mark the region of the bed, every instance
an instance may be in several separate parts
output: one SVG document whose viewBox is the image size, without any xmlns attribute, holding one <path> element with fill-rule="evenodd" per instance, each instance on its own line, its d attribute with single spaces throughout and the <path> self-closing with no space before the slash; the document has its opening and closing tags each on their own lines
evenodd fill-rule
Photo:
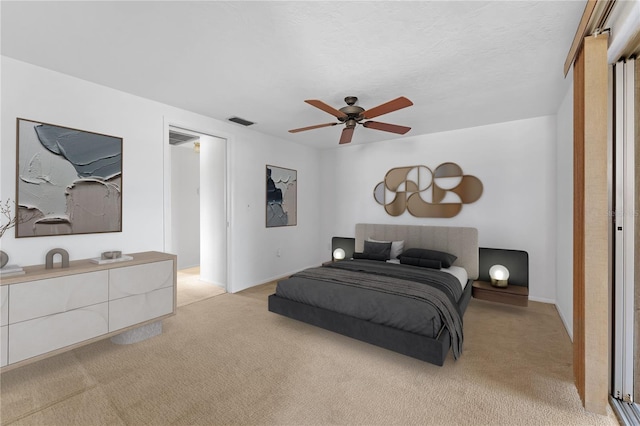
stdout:
<svg viewBox="0 0 640 426">
<path fill-rule="evenodd" d="M 400 257 L 403 261 L 386 262 L 376 258 L 375 254 L 354 256 L 355 259 L 329 263 L 321 267 L 307 269 L 278 282 L 275 293 L 269 296 L 268 305 L 269 311 L 437 365 L 442 366 L 451 348 L 456 360 L 463 351 L 462 318 L 470 300 L 473 280 L 478 278 L 478 233 L 476 228 L 402 225 L 356 224 L 355 252 L 361 253 L 379 249 L 390 242 L 403 242 Z M 431 265 L 432 261 L 401 256 L 440 252 L 443 256 L 441 265 Z M 447 266 L 441 269 L 436 266 Z"/>
</svg>

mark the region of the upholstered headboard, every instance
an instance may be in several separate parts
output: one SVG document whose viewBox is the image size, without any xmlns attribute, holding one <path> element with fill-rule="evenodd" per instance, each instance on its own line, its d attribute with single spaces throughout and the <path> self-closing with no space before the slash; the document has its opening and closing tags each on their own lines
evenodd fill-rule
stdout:
<svg viewBox="0 0 640 426">
<path fill-rule="evenodd" d="M 457 259 L 453 264 L 465 268 L 470 279 L 478 279 L 479 264 L 478 232 L 476 228 L 466 227 L 403 225 L 368 224 L 356 224 L 356 241 L 355 248 L 356 252 L 363 252 L 364 239 L 371 239 L 389 241 L 404 241 L 404 249 L 413 248 L 424 248 L 442 251 L 456 255 Z"/>
</svg>

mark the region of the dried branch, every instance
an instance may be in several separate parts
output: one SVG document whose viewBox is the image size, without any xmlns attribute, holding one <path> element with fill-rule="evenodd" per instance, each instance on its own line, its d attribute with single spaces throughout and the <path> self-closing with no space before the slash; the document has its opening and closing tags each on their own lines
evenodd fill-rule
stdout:
<svg viewBox="0 0 640 426">
<path fill-rule="evenodd" d="M 0 239 L 7 230 L 13 228 L 18 222 L 18 215 L 12 216 L 11 211 L 12 202 L 8 199 L 3 203 L 0 202 L 0 214 L 8 221 L 4 225 L 0 226 Z M 17 212 L 17 205 L 16 210 Z"/>
</svg>

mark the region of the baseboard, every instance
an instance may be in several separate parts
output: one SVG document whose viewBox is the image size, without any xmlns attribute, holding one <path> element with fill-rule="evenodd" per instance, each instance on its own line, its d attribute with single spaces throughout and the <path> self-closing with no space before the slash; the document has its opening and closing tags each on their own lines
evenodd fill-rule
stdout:
<svg viewBox="0 0 640 426">
<path fill-rule="evenodd" d="M 529 295 L 529 300 L 531 301 L 550 304 L 556 305 L 556 300 L 554 299 L 550 299 L 537 297 Z"/>
<path fill-rule="evenodd" d="M 261 281 L 237 289 L 233 288 L 233 293 L 235 293 L 254 287 L 270 283 L 271 282 L 281 280 L 287 278 L 293 274 L 309 268 L 318 267 L 321 265 L 319 264 L 314 264 L 308 266 L 302 267 L 284 274 L 261 279 Z"/>
<path fill-rule="evenodd" d="M 569 326 L 569 324 L 563 312 L 559 309 L 558 305 L 555 305 L 558 313 L 569 336 L 571 341 L 573 342 L 573 328 Z"/>
<path fill-rule="evenodd" d="M 572 327 L 569 327 L 568 323 L 565 316 L 558 306 L 556 300 L 534 297 L 529 296 L 529 300 L 544 303 L 553 304 L 560 317 L 565 329 L 569 336 L 571 341 L 573 342 L 573 332 Z"/>
<path fill-rule="evenodd" d="M 191 265 L 180 265 L 177 269 L 178 272 L 188 269 L 190 269 L 201 266 L 199 265 L 201 264 L 195 264 Z"/>
</svg>

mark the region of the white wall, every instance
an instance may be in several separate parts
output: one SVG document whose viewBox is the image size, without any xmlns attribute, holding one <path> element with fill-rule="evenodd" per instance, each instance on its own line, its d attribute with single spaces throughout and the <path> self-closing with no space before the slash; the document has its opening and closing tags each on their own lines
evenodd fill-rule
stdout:
<svg viewBox="0 0 640 426">
<path fill-rule="evenodd" d="M 171 246 L 170 149 L 166 138 L 170 124 L 227 139 L 227 160 L 228 218 L 230 225 L 228 290 L 236 291 L 280 277 L 330 258 L 330 237 L 353 235 L 355 222 L 475 226 L 479 229 L 481 246 L 526 250 L 530 257 L 530 295 L 533 300 L 552 302 L 556 300 L 556 219 L 558 198 L 556 194 L 556 117 L 550 116 L 362 145 L 343 146 L 321 152 L 259 133 L 237 125 L 212 119 L 7 58 L 2 56 L 2 133 L 0 171 L 0 198 L 15 197 L 15 119 L 21 117 L 124 137 L 123 232 L 119 233 L 15 239 L 10 231 L 2 239 L 2 248 L 10 254 L 12 262 L 24 265 L 43 263 L 46 252 L 55 247 L 67 248 L 72 259 L 97 256 L 101 251 L 118 248 L 126 252 L 161 250 Z M 464 206 L 460 215 L 450 219 L 421 219 L 408 215 L 391 218 L 373 198 L 373 189 L 390 168 L 406 165 L 425 165 L 433 169 L 446 160 L 459 164 L 465 173 L 477 176 L 484 184 L 484 194 L 476 203 Z M 265 224 L 265 164 L 297 169 L 298 173 L 298 226 L 266 229 Z"/>
<path fill-rule="evenodd" d="M 228 188 L 230 232 L 229 252 L 228 291 L 237 291 L 318 263 L 322 259 L 318 248 L 320 212 L 318 194 L 320 169 L 317 163 L 315 151 L 259 133 L 237 125 L 216 120 L 11 59 L 3 56 L 1 60 L 1 92 L 0 199 L 15 198 L 16 116 L 120 137 L 124 138 L 123 167 L 123 232 L 115 233 L 14 239 L 12 232 L 5 233 L 1 241 L 2 249 L 10 255 L 12 262 L 20 265 L 43 264 L 46 252 L 59 246 L 69 251 L 72 260 L 97 256 L 103 250 L 120 249 L 126 253 L 151 250 L 163 250 L 170 246 L 171 182 L 169 145 L 166 139 L 170 124 L 222 137 L 228 141 Z M 299 186 L 298 227 L 265 229 L 265 164 L 273 164 L 298 170 Z M 274 253 L 279 246 L 283 255 L 277 259 Z"/>
<path fill-rule="evenodd" d="M 556 119 L 554 115 L 536 118 L 362 145 L 341 146 L 322 152 L 322 182 L 323 216 L 322 237 L 323 255 L 329 260 L 331 236 L 353 236 L 355 224 L 359 222 L 374 223 L 456 226 L 469 226 L 478 228 L 480 246 L 498 248 L 525 250 L 529 253 L 530 299 L 553 303 L 556 298 L 556 248 L 556 187 Z M 484 190 L 482 197 L 476 203 L 465 205 L 457 216 L 449 219 L 417 218 L 406 212 L 398 217 L 389 216 L 373 197 L 373 188 L 382 180 L 389 169 L 401 166 L 424 165 L 433 170 L 442 162 L 454 162 L 461 166 L 465 174 L 475 175 L 483 182 Z M 357 131 L 371 131 L 360 127 Z"/>
<path fill-rule="evenodd" d="M 59 247 L 66 249 L 72 259 L 95 257 L 105 250 L 120 249 L 131 252 L 162 248 L 163 241 L 161 232 L 156 231 L 162 227 L 162 215 L 157 214 L 156 207 L 162 206 L 163 190 L 162 183 L 162 169 L 153 165 L 162 163 L 162 149 L 158 145 L 162 140 L 162 110 L 160 106 L 130 95 L 2 57 L 1 99 L 2 103 L 1 176 L 0 197 L 4 200 L 9 197 L 15 200 L 16 117 L 23 118 L 116 136 L 124 138 L 123 157 L 123 232 L 119 233 L 14 239 L 12 230 L 2 237 L 3 250 L 8 252 L 13 261 L 21 265 L 44 263 L 45 254 L 52 248 Z"/>
<path fill-rule="evenodd" d="M 178 255 L 178 269 L 184 269 L 200 265 L 200 155 L 193 150 L 193 143 L 171 147 L 171 162 L 172 180 L 171 184 L 172 192 L 172 224 L 171 228 L 172 238 L 171 251 Z M 226 227 L 222 228 L 226 231 Z"/>
<path fill-rule="evenodd" d="M 569 88 L 557 113 L 557 141 L 556 145 L 557 155 L 557 210 L 556 214 L 557 222 L 556 251 L 557 264 L 556 277 L 556 306 L 571 339 L 573 335 L 573 87 L 570 83 Z M 566 78 L 572 83 L 573 75 L 571 70 Z"/>
<path fill-rule="evenodd" d="M 298 271 L 300 265 L 309 266 L 317 266 L 328 257 L 321 253 L 320 234 L 321 206 L 320 182 L 324 179 L 317 151 L 262 135 L 262 139 L 258 144 L 249 139 L 230 144 L 231 149 L 243 151 L 242 157 L 238 155 L 233 167 L 231 190 L 234 208 L 232 214 L 235 229 L 242 225 L 242 232 L 235 231 L 231 259 L 239 263 L 234 281 L 240 283 L 245 288 L 263 282 L 254 278 L 258 270 L 261 277 L 266 277 L 270 280 Z M 266 195 L 266 164 L 297 170 L 298 185 L 297 190 L 298 205 L 297 226 L 266 228 Z M 282 255 L 277 257 L 278 249 Z"/>
</svg>

